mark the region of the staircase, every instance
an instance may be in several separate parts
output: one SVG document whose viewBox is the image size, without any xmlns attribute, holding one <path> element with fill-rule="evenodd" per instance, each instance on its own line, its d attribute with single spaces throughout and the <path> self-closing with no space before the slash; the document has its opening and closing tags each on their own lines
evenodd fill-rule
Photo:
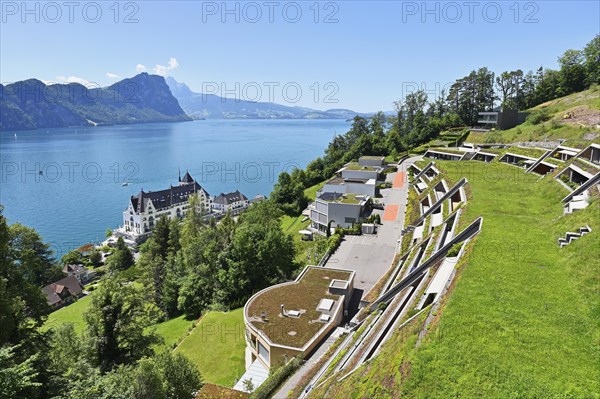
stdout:
<svg viewBox="0 0 600 399">
<path fill-rule="evenodd" d="M 589 226 L 585 226 L 580 228 L 579 228 L 577 232 L 567 232 L 564 238 L 562 237 L 558 238 L 558 244 L 560 248 L 561 248 L 569 244 L 574 240 L 578 239 L 584 235 L 591 232 L 591 228 Z"/>
</svg>

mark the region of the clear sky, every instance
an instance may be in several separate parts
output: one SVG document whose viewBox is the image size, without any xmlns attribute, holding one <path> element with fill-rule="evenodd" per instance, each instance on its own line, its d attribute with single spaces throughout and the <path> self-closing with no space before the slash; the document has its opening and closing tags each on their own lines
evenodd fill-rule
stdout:
<svg viewBox="0 0 600 399">
<path fill-rule="evenodd" d="M 600 31 L 600 1 L 545 1 L 525 2 L 503 1 L 470 1 L 444 2 L 380 1 L 293 2 L 268 0 L 255 2 L 169 1 L 116 2 L 112 1 L 30 2 L 24 7 L 22 1 L 1 1 L 0 50 L 0 79 L 6 83 L 33 77 L 46 81 L 88 81 L 104 86 L 142 70 L 172 76 L 194 90 L 258 101 L 271 101 L 320 109 L 349 108 L 359 111 L 391 110 L 394 101 L 421 84 L 434 96 L 439 89 L 475 68 L 486 66 L 497 73 L 520 68 L 526 71 L 540 66 L 556 68 L 558 56 L 570 48 L 580 49 Z"/>
</svg>

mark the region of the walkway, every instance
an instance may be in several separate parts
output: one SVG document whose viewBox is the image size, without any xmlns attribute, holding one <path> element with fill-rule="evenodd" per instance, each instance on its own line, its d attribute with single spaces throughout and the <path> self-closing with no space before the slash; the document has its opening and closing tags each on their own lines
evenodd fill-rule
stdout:
<svg viewBox="0 0 600 399">
<path fill-rule="evenodd" d="M 273 397 L 273 399 L 288 399 L 287 393 L 293 389 L 300 381 L 325 354 L 332 344 L 337 340 L 343 328 L 338 328 L 331 334 L 328 337 L 316 350 L 304 363 L 284 384 Z"/>
</svg>

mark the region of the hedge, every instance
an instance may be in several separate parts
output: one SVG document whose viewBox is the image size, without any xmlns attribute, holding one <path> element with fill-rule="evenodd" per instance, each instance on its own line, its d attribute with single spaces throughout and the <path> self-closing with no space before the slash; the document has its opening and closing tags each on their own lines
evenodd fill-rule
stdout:
<svg viewBox="0 0 600 399">
<path fill-rule="evenodd" d="M 269 398 L 285 379 L 286 379 L 299 367 L 302 362 L 302 357 L 294 357 L 293 359 L 283 366 L 278 369 L 267 378 L 263 384 L 262 384 L 251 393 L 250 399 L 265 399 Z"/>
</svg>

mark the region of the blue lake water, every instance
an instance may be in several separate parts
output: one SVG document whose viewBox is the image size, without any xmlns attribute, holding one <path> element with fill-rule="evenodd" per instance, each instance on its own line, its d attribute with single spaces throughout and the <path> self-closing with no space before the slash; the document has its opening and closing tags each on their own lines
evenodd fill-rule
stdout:
<svg viewBox="0 0 600 399">
<path fill-rule="evenodd" d="M 258 194 L 269 195 L 280 171 L 304 166 L 321 154 L 336 133 L 341 134 L 348 130 L 350 123 L 342 120 L 207 120 L 182 123 L 170 123 L 90 128 L 68 128 L 0 133 L 0 202 L 10 223 L 18 222 L 36 229 L 59 255 L 86 243 L 103 241 L 105 229 L 118 227 L 122 222 L 122 215 L 131 195 L 135 195 L 141 190 L 158 190 L 177 184 L 179 167 L 184 174 L 186 169 L 212 195 L 238 189 L 250 198 Z M 130 182 L 128 186 L 121 185 L 125 181 Z"/>
</svg>

